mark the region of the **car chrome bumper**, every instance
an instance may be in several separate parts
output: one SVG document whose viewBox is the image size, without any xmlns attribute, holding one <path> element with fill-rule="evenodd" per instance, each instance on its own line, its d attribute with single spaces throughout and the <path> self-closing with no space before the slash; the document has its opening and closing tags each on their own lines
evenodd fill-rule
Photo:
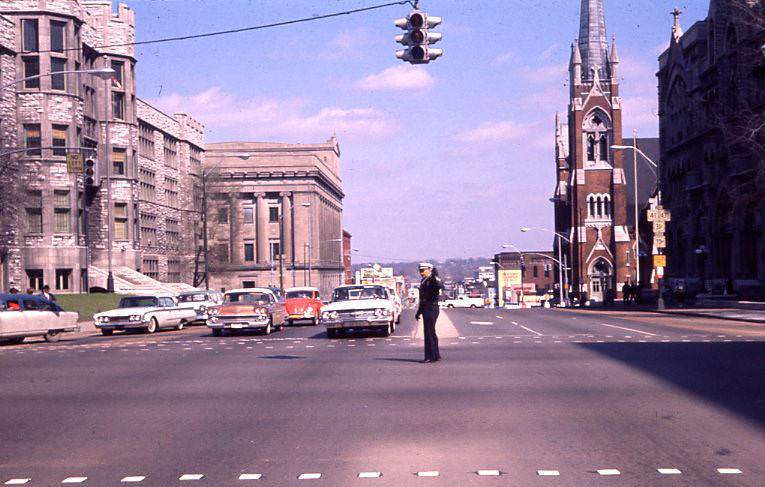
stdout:
<svg viewBox="0 0 765 487">
<path fill-rule="evenodd" d="M 123 330 L 128 329 L 136 329 L 145 328 L 149 325 L 145 322 L 111 322 L 107 323 L 96 323 L 95 327 L 99 329 Z"/>
<path fill-rule="evenodd" d="M 362 328 L 368 328 L 385 326 L 394 318 L 390 317 L 365 317 L 363 318 L 346 318 L 335 320 L 322 320 L 322 324 L 326 326 L 327 329 L 340 329 L 353 328 L 357 329 Z"/>
<path fill-rule="evenodd" d="M 239 321 L 225 321 L 227 322 L 220 321 L 212 322 L 208 321 L 207 326 L 212 329 L 262 329 L 268 327 L 269 320 L 263 321 L 243 320 Z"/>
</svg>

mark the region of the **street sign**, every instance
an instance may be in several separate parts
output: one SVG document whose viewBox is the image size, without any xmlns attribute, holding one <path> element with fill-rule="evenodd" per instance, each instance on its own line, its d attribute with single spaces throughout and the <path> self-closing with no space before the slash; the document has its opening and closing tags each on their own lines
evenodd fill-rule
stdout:
<svg viewBox="0 0 765 487">
<path fill-rule="evenodd" d="M 649 222 L 662 222 L 671 221 L 671 215 L 670 211 L 665 209 L 661 206 L 656 206 L 656 207 L 647 211 L 647 218 Z"/>
<path fill-rule="evenodd" d="M 658 268 L 661 267 L 666 267 L 667 263 L 667 256 L 665 255 L 655 255 L 653 256 L 654 262 L 654 267 Z"/>
<path fill-rule="evenodd" d="M 664 274 L 664 268 L 662 267 L 657 267 L 656 269 L 656 273 L 658 278 L 662 278 Z"/>
<path fill-rule="evenodd" d="M 655 235 L 653 241 L 654 239 L 654 244 L 657 248 L 661 249 L 666 248 L 666 236 L 664 235 Z"/>
<path fill-rule="evenodd" d="M 653 230 L 655 234 L 664 234 L 666 230 L 666 221 L 661 220 L 663 221 L 653 221 Z"/>
<path fill-rule="evenodd" d="M 83 155 L 79 153 L 67 153 L 66 156 L 67 172 L 70 174 L 78 174 L 82 173 L 84 169 L 83 164 Z"/>
</svg>

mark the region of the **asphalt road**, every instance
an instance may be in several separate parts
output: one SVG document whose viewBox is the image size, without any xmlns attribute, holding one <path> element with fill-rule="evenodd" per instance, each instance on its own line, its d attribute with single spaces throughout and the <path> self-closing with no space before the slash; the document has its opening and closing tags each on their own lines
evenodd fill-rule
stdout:
<svg viewBox="0 0 765 487">
<path fill-rule="evenodd" d="M 295 327 L 267 336 L 249 335 L 214 338 L 202 327 L 150 335 L 91 336 L 50 344 L 39 342 L 0 348 L 0 482 L 49 487 L 84 479 L 79 485 L 123 487 L 130 476 L 137 486 L 209 485 L 222 486 L 425 486 L 534 485 L 583 486 L 611 484 L 622 486 L 765 486 L 765 329 L 762 325 L 641 313 L 487 309 L 447 311 L 439 321 L 443 362 L 422 365 L 422 332 L 409 310 L 392 338 L 367 335 L 329 340 L 320 327 Z"/>
</svg>

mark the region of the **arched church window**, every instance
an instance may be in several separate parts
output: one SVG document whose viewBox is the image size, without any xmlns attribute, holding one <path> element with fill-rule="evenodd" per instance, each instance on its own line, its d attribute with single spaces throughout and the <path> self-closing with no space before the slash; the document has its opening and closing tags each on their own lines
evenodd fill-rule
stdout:
<svg viewBox="0 0 765 487">
<path fill-rule="evenodd" d="M 609 160 L 608 156 L 609 152 L 608 135 L 607 133 L 602 133 L 600 138 L 599 145 L 600 143 L 599 152 L 599 156 L 600 156 L 599 160 L 607 162 Z"/>
<path fill-rule="evenodd" d="M 611 206 L 610 197 L 606 195 L 605 197 L 604 195 L 604 210 L 605 216 L 610 218 L 611 214 Z"/>
<path fill-rule="evenodd" d="M 588 218 L 589 216 L 591 218 L 595 216 L 595 197 L 591 194 L 588 198 Z"/>
<path fill-rule="evenodd" d="M 602 200 L 600 196 L 598 196 L 596 200 L 597 213 L 597 217 L 601 218 L 603 215 L 603 204 Z"/>
<path fill-rule="evenodd" d="M 587 139 L 587 160 L 594 162 L 595 160 L 595 138 L 594 134 L 588 134 Z"/>
</svg>

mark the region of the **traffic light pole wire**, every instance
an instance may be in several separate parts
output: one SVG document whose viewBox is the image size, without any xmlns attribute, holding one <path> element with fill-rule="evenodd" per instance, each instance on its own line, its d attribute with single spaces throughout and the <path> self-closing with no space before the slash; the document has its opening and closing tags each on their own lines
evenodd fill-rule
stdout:
<svg viewBox="0 0 765 487">
<path fill-rule="evenodd" d="M 344 11 L 272 23 L 227 30 L 181 36 L 170 37 L 136 42 L 114 44 L 95 46 L 96 49 L 102 49 L 119 47 L 134 46 L 180 41 L 225 35 L 286 26 L 301 23 L 328 19 L 345 15 L 350 15 L 384 8 L 396 5 L 404 5 L 409 4 L 414 8 L 418 8 L 419 0 L 401 0 L 393 2 Z M 49 50 L 43 51 L 25 51 L 20 54 L 35 53 L 54 52 Z M 68 48 L 63 51 L 80 50 L 77 48 Z"/>
</svg>

